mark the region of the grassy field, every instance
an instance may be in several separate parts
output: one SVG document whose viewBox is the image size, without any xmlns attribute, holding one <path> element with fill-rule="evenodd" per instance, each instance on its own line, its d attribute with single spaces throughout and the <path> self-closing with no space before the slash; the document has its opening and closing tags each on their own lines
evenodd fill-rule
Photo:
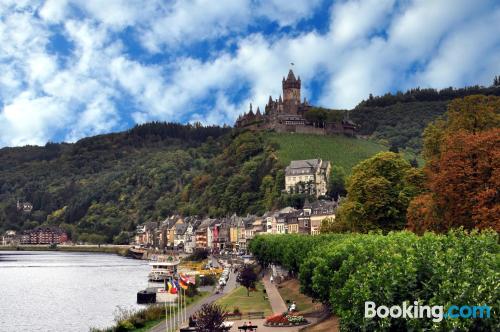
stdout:
<svg viewBox="0 0 500 332">
<path fill-rule="evenodd" d="M 288 165 L 291 160 L 298 160 L 319 158 L 330 161 L 334 165 L 342 166 L 345 170 L 347 174 L 351 174 L 351 168 L 361 161 L 370 157 L 381 151 L 388 151 L 388 147 L 369 140 L 358 138 L 352 138 L 340 135 L 325 136 L 308 134 L 286 133 L 266 133 L 266 137 L 272 142 L 278 144 L 277 157 L 283 165 Z M 414 154 L 405 154 L 405 159 L 415 158 Z M 421 160 L 417 158 L 420 165 Z"/>
<path fill-rule="evenodd" d="M 247 296 L 247 289 L 241 286 L 237 288 L 228 294 L 216 301 L 216 303 L 226 307 L 226 311 L 233 312 L 234 308 L 238 308 L 242 314 L 250 312 L 264 312 L 264 315 L 270 315 L 272 311 L 269 301 L 265 298 L 265 294 L 263 293 L 264 285 L 260 282 L 256 286 L 256 291 L 250 292 L 250 296 Z"/>
<path fill-rule="evenodd" d="M 363 139 L 351 138 L 343 136 L 325 136 L 290 133 L 267 133 L 267 138 L 276 143 L 280 146 L 277 152 L 279 160 L 285 165 L 288 165 L 291 160 L 309 159 L 320 158 L 331 161 L 333 165 L 337 165 L 341 166 L 349 173 L 353 166 L 359 162 L 379 152 L 388 150 L 388 147 Z"/>
<path fill-rule="evenodd" d="M 291 302 L 295 301 L 297 306 L 297 310 L 302 314 L 311 312 L 320 309 L 321 305 L 316 303 L 316 304 L 311 301 L 313 300 L 300 292 L 300 284 L 297 279 L 292 279 L 287 281 L 283 282 L 277 286 L 279 292 L 285 303 L 287 300 Z"/>
</svg>

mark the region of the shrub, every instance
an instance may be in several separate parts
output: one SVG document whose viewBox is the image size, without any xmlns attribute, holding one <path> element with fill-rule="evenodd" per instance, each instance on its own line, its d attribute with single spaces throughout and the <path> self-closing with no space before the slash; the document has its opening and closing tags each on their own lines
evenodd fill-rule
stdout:
<svg viewBox="0 0 500 332">
<path fill-rule="evenodd" d="M 301 291 L 329 306 L 340 319 L 341 329 L 346 331 L 433 330 L 454 330 L 458 331 L 475 330 L 485 331 L 499 330 L 498 304 L 500 300 L 498 285 L 500 274 L 498 267 L 500 247 L 498 234 L 494 232 L 468 232 L 457 230 L 444 235 L 426 233 L 421 237 L 409 232 L 392 232 L 386 235 L 374 233 L 366 234 L 338 234 L 334 236 L 258 236 L 249 246 L 258 261 L 276 264 L 294 269 L 298 266 Z M 429 319 L 364 318 L 364 301 L 372 301 L 379 305 L 391 306 L 418 301 L 420 305 L 443 306 L 445 310 L 452 305 L 489 305 L 491 309 L 491 319 L 444 319 L 438 323 Z M 283 322 L 278 314 L 267 318 L 271 322 Z"/>
</svg>

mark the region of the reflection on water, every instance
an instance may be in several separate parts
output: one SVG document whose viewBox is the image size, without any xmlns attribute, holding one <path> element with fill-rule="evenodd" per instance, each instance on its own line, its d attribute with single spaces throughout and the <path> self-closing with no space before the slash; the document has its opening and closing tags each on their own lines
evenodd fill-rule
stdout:
<svg viewBox="0 0 500 332">
<path fill-rule="evenodd" d="M 129 259 L 109 254 L 49 252 L 0 252 L 0 332 L 27 331 L 89 331 L 90 327 L 105 327 L 113 324 L 114 315 L 119 308 L 140 308 L 135 304 L 136 292 L 146 286 L 149 269 L 147 262 Z"/>
</svg>

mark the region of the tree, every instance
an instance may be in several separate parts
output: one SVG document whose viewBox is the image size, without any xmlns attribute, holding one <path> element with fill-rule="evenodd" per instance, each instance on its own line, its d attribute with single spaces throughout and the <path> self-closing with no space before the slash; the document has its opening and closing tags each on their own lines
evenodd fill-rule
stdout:
<svg viewBox="0 0 500 332">
<path fill-rule="evenodd" d="M 203 304 L 198 312 L 195 313 L 196 327 L 199 332 L 220 332 L 224 331 L 223 325 L 227 318 L 228 313 L 223 309 L 223 307 L 214 303 L 207 304 Z"/>
<path fill-rule="evenodd" d="M 345 181 L 345 176 L 346 178 L 345 170 L 340 166 L 335 165 L 331 167 L 331 171 L 329 175 L 328 194 L 332 198 L 336 199 L 340 196 L 346 196 Z"/>
<path fill-rule="evenodd" d="M 419 182 L 418 170 L 414 169 L 401 155 L 390 152 L 382 152 L 364 161 L 354 167 L 351 177 L 347 180 L 347 198 L 340 206 L 338 210 L 339 223 L 347 224 L 354 231 L 367 232 L 371 230 L 380 229 L 386 231 L 402 229 L 406 223 L 406 213 L 410 200 L 416 195 L 420 193 Z"/>
<path fill-rule="evenodd" d="M 250 265 L 245 265 L 239 273 L 237 278 L 237 282 L 239 283 L 247 289 L 247 296 L 249 296 L 249 290 L 255 288 L 255 286 L 258 278 L 256 273 L 254 267 Z"/>
<path fill-rule="evenodd" d="M 424 150 L 426 179 L 425 184 L 428 191 L 415 198 L 408 207 L 408 228 L 418 233 L 428 230 L 445 232 L 452 228 L 461 227 L 466 229 L 481 228 L 491 228 L 500 231 L 500 194 L 498 189 L 500 185 L 500 154 L 500 97 L 471 96 L 451 101 L 445 118 L 429 125 L 424 132 Z"/>
<path fill-rule="evenodd" d="M 341 233 L 346 232 L 350 230 L 349 225 L 346 224 L 340 220 L 338 220 L 334 218 L 326 218 L 321 221 L 320 232 L 321 234 L 334 233 Z"/>
<path fill-rule="evenodd" d="M 445 232 L 451 228 L 460 227 L 467 229 L 479 228 L 481 229 L 492 228 L 500 233 L 500 191 L 500 153 L 500 129 L 493 129 L 474 134 L 462 132 L 449 136 L 444 142 L 439 160 L 433 162 L 433 167 L 427 169 L 428 177 L 427 185 L 431 193 L 419 196 L 413 201 L 408 210 L 408 228 L 420 234 L 426 230 Z"/>
</svg>

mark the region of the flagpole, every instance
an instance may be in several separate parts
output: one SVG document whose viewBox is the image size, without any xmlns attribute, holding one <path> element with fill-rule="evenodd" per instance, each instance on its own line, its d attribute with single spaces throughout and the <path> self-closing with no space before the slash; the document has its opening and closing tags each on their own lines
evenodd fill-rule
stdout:
<svg viewBox="0 0 500 332">
<path fill-rule="evenodd" d="M 168 324 L 167 309 L 167 302 L 166 299 L 164 303 L 165 307 L 165 328 L 167 332 L 168 332 Z"/>
<path fill-rule="evenodd" d="M 167 331 L 168 332 L 168 324 L 167 307 L 167 298 L 164 298 L 165 310 L 165 328 Z M 165 291 L 168 296 L 167 278 L 165 278 Z"/>
<path fill-rule="evenodd" d="M 177 307 L 178 309 L 178 315 L 177 313 L 178 321 L 178 325 L 180 328 L 181 322 L 181 310 L 180 306 L 181 296 L 182 293 L 180 288 L 178 291 Z"/>
</svg>

